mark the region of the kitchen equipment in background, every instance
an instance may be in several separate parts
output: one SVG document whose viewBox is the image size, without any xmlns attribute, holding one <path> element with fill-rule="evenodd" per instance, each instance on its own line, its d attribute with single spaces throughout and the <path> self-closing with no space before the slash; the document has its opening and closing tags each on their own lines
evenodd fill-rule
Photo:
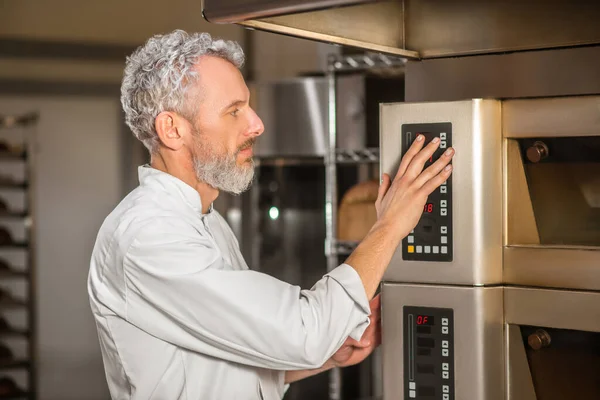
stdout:
<svg viewBox="0 0 600 400">
<path fill-rule="evenodd" d="M 0 333 L 4 339 L 0 350 L 0 368 L 6 372 L 0 379 L 0 397 L 13 398 L 22 398 L 32 400 L 37 399 L 37 355 L 35 349 L 37 325 L 34 272 L 35 255 L 34 248 L 34 221 L 33 214 L 34 198 L 33 194 L 35 165 L 33 147 L 35 143 L 36 127 L 39 117 L 37 112 L 18 115 L 0 115 L 0 280 L 2 284 L 0 288 L 0 304 L 2 311 L 0 318 Z"/>
<path fill-rule="evenodd" d="M 255 144 L 255 156 L 260 158 L 269 157 L 323 157 L 327 150 L 327 123 L 328 91 L 327 80 L 322 76 L 300 77 L 270 82 L 259 82 L 250 84 L 251 98 L 250 103 L 264 123 L 265 132 Z M 339 137 L 339 142 L 342 147 L 353 149 L 360 149 L 366 146 L 365 75 L 356 74 L 338 78 L 337 91 L 338 105 L 336 110 L 340 121 L 344 126 L 344 135 Z"/>
<path fill-rule="evenodd" d="M 400 245 L 384 278 L 383 309 L 384 398 L 427 399 L 498 399 L 549 400 L 571 398 L 600 398 L 598 375 L 588 372 L 588 366 L 600 365 L 600 250 L 600 100 L 598 96 L 502 100 L 473 100 L 382 105 L 382 171 L 393 174 L 401 156 L 419 132 L 428 140 L 440 136 L 441 148 L 428 164 L 435 161 L 447 147 L 454 146 L 457 150 L 452 177 L 429 197 L 427 209 L 415 229 Z"/>
</svg>

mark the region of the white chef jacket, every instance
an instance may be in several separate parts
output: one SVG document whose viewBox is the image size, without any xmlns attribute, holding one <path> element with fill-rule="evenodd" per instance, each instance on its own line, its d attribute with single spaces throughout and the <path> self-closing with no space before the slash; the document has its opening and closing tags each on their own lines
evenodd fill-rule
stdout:
<svg viewBox="0 0 600 400">
<path fill-rule="evenodd" d="M 325 276 L 311 290 L 303 290 L 262 273 L 249 270 L 240 252 L 237 240 L 225 221 L 214 209 L 203 215 L 200 196 L 195 189 L 175 177 L 145 165 L 139 168 L 140 185 L 129 194 L 105 220 L 99 232 L 92 255 L 88 283 L 91 306 L 97 327 L 108 386 L 113 400 L 184 400 L 282 399 L 284 392 L 284 370 L 320 368 L 349 336 L 359 340 L 369 323 L 369 303 L 359 276 L 351 266 L 343 264 Z"/>
</svg>

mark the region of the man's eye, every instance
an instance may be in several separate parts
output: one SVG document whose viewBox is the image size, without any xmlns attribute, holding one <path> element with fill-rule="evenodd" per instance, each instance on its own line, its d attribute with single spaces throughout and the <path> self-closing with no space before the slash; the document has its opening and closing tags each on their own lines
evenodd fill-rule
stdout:
<svg viewBox="0 0 600 400">
<path fill-rule="evenodd" d="M 235 117 L 237 116 L 240 110 L 238 109 L 234 109 L 236 110 L 233 110 L 230 114 Z"/>
</svg>

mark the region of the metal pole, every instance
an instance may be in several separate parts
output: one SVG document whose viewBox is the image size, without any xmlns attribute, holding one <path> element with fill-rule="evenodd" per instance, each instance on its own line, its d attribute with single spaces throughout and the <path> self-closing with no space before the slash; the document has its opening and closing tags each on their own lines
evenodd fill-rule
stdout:
<svg viewBox="0 0 600 400">
<path fill-rule="evenodd" d="M 324 158 L 325 162 L 325 181 L 326 187 L 325 212 L 326 234 L 325 251 L 327 259 L 327 271 L 329 272 L 338 266 L 338 259 L 336 242 L 337 232 L 337 176 L 336 153 L 336 98 L 335 57 L 331 55 L 328 59 L 327 73 L 328 91 L 328 132 L 329 136 L 327 152 Z M 341 392 L 342 378 L 341 371 L 338 367 L 330 371 L 329 384 L 329 398 L 332 400 L 342 400 Z"/>
</svg>

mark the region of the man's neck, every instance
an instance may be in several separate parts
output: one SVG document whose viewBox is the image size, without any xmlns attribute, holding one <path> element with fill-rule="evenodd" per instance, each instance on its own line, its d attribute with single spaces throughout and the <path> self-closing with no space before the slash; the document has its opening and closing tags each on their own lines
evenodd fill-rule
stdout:
<svg viewBox="0 0 600 400">
<path fill-rule="evenodd" d="M 151 156 L 150 166 L 156 169 L 169 174 L 179 179 L 195 189 L 199 193 L 202 206 L 202 213 L 204 214 L 208 212 L 212 203 L 216 200 L 219 194 L 218 190 L 201 181 L 198 180 L 193 168 L 186 168 L 179 163 L 174 162 L 172 163 L 166 161 L 159 153 Z"/>
</svg>

